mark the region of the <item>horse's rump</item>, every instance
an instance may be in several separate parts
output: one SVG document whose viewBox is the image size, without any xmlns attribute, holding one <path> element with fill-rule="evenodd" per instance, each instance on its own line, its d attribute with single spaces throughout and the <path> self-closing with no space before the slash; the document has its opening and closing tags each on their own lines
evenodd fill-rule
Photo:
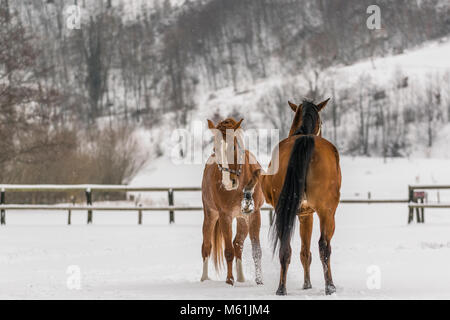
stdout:
<svg viewBox="0 0 450 320">
<path fill-rule="evenodd" d="M 309 165 L 314 151 L 315 143 L 314 136 L 306 135 L 296 137 L 292 147 L 282 189 L 275 208 L 276 215 L 274 224 L 272 230 L 274 252 L 279 244 L 281 250 L 286 250 L 289 245 L 294 228 L 295 218 L 300 207 L 300 203 L 304 196 L 306 188 L 306 182 Z"/>
</svg>

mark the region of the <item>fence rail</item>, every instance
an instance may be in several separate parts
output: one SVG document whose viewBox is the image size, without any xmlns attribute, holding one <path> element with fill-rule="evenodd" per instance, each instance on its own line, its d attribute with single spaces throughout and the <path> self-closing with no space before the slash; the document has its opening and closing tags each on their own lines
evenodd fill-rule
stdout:
<svg viewBox="0 0 450 320">
<path fill-rule="evenodd" d="M 412 208 L 450 208 L 450 203 L 416 203 L 412 204 L 409 204 L 409 207 Z"/>
<path fill-rule="evenodd" d="M 362 204 L 371 204 L 390 203 L 407 203 L 410 201 L 407 199 L 342 199 L 341 198 L 340 203 L 355 204 L 361 203 Z"/>
<path fill-rule="evenodd" d="M 138 187 L 123 185 L 91 185 L 87 184 L 77 185 L 14 185 L 6 184 L 0 186 L 0 200 L 1 224 L 6 224 L 6 210 L 39 210 L 68 211 L 68 224 L 71 224 L 71 211 L 87 211 L 87 224 L 92 223 L 93 217 L 93 211 L 138 211 L 138 223 L 142 224 L 142 212 L 147 211 L 169 211 L 169 223 L 174 223 L 175 219 L 175 211 L 200 211 L 204 208 L 200 206 L 176 206 L 174 203 L 174 192 L 196 192 L 201 191 L 201 187 L 148 187 L 142 186 Z M 167 192 L 168 196 L 168 206 L 143 206 L 139 205 L 131 206 L 94 206 L 92 200 L 92 192 Z M 6 204 L 6 192 L 71 192 L 80 191 L 85 192 L 86 198 L 86 205 L 35 205 L 13 204 Z M 409 212 L 408 219 L 408 223 L 412 222 L 412 218 L 414 209 L 421 210 L 422 216 L 421 220 L 418 212 L 418 222 L 424 222 L 423 213 L 424 208 L 450 208 L 450 204 L 438 204 L 418 203 L 414 197 L 414 190 L 431 189 L 450 189 L 449 185 L 415 185 L 413 186 L 408 186 L 408 199 L 370 199 L 370 193 L 367 199 L 341 199 L 339 203 L 348 204 L 384 204 L 403 203 L 408 204 Z M 268 206 L 264 206 L 260 209 L 264 211 L 269 211 L 269 216 L 271 223 L 273 218 L 273 208 Z"/>
<path fill-rule="evenodd" d="M 409 187 L 415 190 L 434 189 L 450 189 L 450 185 L 410 185 Z"/>
<path fill-rule="evenodd" d="M 169 190 L 178 191 L 201 191 L 201 187 L 136 187 L 124 185 L 0 185 L 0 190 L 4 191 L 13 192 L 34 192 L 32 191 L 45 192 L 43 191 L 51 192 L 83 191 L 87 190 L 96 191 L 106 192 L 110 191 L 119 192 L 168 192 Z"/>
</svg>

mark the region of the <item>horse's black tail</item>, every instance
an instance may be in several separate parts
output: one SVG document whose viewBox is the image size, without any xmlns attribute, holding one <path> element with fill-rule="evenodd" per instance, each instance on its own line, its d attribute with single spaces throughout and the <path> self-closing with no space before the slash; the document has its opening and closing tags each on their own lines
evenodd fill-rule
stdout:
<svg viewBox="0 0 450 320">
<path fill-rule="evenodd" d="M 280 247 L 280 252 L 288 249 L 294 228 L 295 219 L 306 188 L 306 178 L 310 161 L 314 150 L 314 136 L 305 135 L 300 137 L 295 141 L 291 152 L 284 184 L 275 209 L 276 215 L 274 224 L 272 228 L 273 251 L 275 252 L 278 246 Z"/>
</svg>

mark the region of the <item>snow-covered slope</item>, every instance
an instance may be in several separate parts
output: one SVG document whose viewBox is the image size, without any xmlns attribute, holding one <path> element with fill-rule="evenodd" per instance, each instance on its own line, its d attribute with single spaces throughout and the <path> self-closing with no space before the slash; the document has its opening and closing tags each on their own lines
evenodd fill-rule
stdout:
<svg viewBox="0 0 450 320">
<path fill-rule="evenodd" d="M 450 113 L 450 42 L 450 38 L 444 38 L 438 41 L 429 42 L 418 48 L 406 51 L 402 54 L 366 60 L 349 66 L 338 66 L 322 71 L 319 86 L 322 90 L 323 98 L 332 97 L 331 103 L 339 103 L 338 146 L 342 154 L 347 152 L 353 140 L 358 139 L 360 122 L 358 105 L 360 90 L 364 93 L 364 111 L 372 113 L 371 144 L 377 139 L 381 141 L 381 133 L 374 123 L 378 116 L 376 105 L 370 105 L 369 98 L 375 91 L 385 91 L 387 99 L 383 102 L 388 109 L 384 111 L 389 118 L 394 113 L 398 113 L 400 124 L 406 126 L 406 145 L 401 153 L 405 156 L 420 157 L 436 157 L 445 158 L 449 157 L 450 143 L 448 138 Z M 223 118 L 232 114 L 238 114 L 246 119 L 243 123 L 244 129 L 257 128 L 273 128 L 266 111 L 272 109 L 275 118 L 277 113 L 276 106 L 270 103 L 266 106 L 261 104 L 261 98 L 274 93 L 274 88 L 292 84 L 296 90 L 293 94 L 286 93 L 285 100 L 299 101 L 306 93 L 311 74 L 305 71 L 305 73 L 289 76 L 274 74 L 267 78 L 253 82 L 248 82 L 242 91 L 236 93 L 231 86 L 216 91 L 200 90 L 197 99 L 198 108 L 190 114 L 187 130 L 191 129 L 195 121 L 200 121 L 206 129 L 206 120 L 218 115 Z M 166 133 L 159 141 L 161 148 L 167 156 L 173 148 L 170 132 L 174 129 L 171 123 L 165 123 L 161 129 L 155 129 L 155 135 L 161 137 L 161 131 Z M 433 147 L 427 147 L 427 111 L 425 106 L 431 102 L 435 113 L 433 121 Z M 324 137 L 334 142 L 330 106 L 327 106 L 326 112 L 322 115 L 324 122 L 323 132 Z M 436 101 L 427 102 L 429 92 L 440 95 L 439 106 Z M 410 114 L 414 111 L 414 122 L 404 125 L 406 115 Z M 407 86 L 403 88 L 396 88 L 401 81 L 407 81 Z M 269 101 L 276 98 L 269 97 Z M 289 127 L 290 122 L 284 125 Z M 262 112 L 265 107 L 266 113 Z"/>
<path fill-rule="evenodd" d="M 324 76 L 329 77 L 336 82 L 336 85 L 341 88 L 350 88 L 360 81 L 360 76 L 366 74 L 370 75 L 375 84 L 382 87 L 384 83 L 390 83 L 392 77 L 397 75 L 409 77 L 412 81 L 421 81 L 423 84 L 430 81 L 430 76 L 436 76 L 441 77 L 448 82 L 450 79 L 450 37 L 427 43 L 421 47 L 406 51 L 402 54 L 364 60 L 349 66 L 339 66 L 323 71 Z M 216 110 L 226 109 L 226 106 L 238 105 L 244 107 L 243 112 L 250 111 L 259 112 L 254 104 L 258 97 L 264 93 L 270 88 L 280 84 L 285 81 L 289 81 L 294 83 L 301 82 L 305 85 L 305 74 L 299 74 L 292 77 L 288 77 L 281 75 L 275 75 L 252 84 L 248 83 L 246 89 L 239 93 L 235 93 L 231 87 L 213 92 L 206 92 L 202 97 L 200 112 L 195 114 L 194 118 L 202 119 L 206 116 L 211 116 L 212 112 Z M 328 91 L 327 95 L 333 94 Z"/>
<path fill-rule="evenodd" d="M 420 47 L 411 50 L 407 50 L 402 54 L 379 58 L 371 59 L 359 62 L 350 66 L 336 68 L 337 73 L 342 75 L 342 81 L 344 78 L 348 81 L 355 81 L 359 78 L 357 76 L 363 73 L 370 73 L 378 84 L 387 83 L 394 74 L 400 71 L 405 75 L 413 79 L 424 81 L 430 81 L 426 76 L 435 72 L 441 75 L 450 72 L 450 38 L 444 38 L 439 41 L 429 42 Z"/>
</svg>

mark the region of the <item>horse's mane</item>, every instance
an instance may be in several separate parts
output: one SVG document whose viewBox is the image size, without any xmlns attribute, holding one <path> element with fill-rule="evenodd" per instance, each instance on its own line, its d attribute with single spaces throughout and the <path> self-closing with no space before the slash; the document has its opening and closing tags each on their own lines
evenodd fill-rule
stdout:
<svg viewBox="0 0 450 320">
<path fill-rule="evenodd" d="M 294 135 L 298 135 L 303 134 L 301 135 L 311 134 L 313 133 L 317 122 L 319 119 L 319 114 L 317 108 L 317 106 L 310 101 L 305 99 L 302 104 L 302 123 L 300 127 L 294 134 Z"/>
</svg>

